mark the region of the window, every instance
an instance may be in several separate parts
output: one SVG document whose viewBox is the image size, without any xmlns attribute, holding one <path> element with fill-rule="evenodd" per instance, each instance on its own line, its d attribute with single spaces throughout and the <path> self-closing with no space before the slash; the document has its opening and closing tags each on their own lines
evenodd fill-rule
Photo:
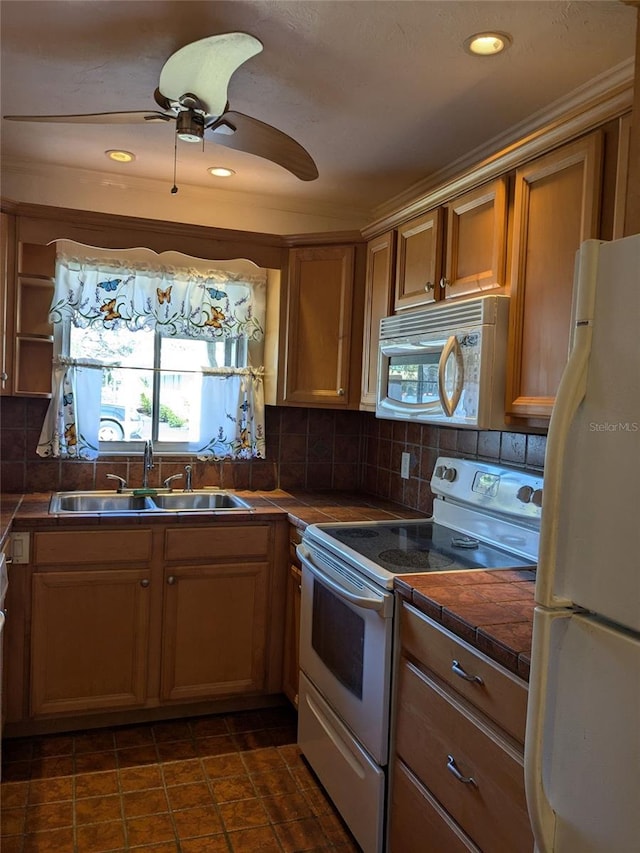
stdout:
<svg viewBox="0 0 640 853">
<path fill-rule="evenodd" d="M 73 254 L 58 249 L 56 285 L 51 314 L 56 339 L 52 402 L 38 448 L 39 455 L 95 458 L 99 453 L 139 449 L 139 442 L 152 438 L 159 452 L 192 452 L 203 458 L 249 458 L 264 456 L 262 356 L 265 274 L 249 262 L 223 262 L 225 269 L 211 267 L 212 262 L 187 259 L 191 265 L 169 266 L 158 262 L 167 258 L 143 250 L 116 252 L 72 245 Z"/>
</svg>

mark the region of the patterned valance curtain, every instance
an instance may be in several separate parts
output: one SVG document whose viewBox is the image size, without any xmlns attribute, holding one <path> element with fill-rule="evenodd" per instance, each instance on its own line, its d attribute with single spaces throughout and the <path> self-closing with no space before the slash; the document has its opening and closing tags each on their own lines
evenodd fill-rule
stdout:
<svg viewBox="0 0 640 853">
<path fill-rule="evenodd" d="M 68 320 L 78 327 L 84 328 L 95 324 L 114 329 L 125 327 L 132 331 L 144 328 L 159 330 L 164 334 L 212 339 L 245 337 L 249 340 L 260 340 L 263 336 L 263 319 L 260 315 L 260 291 L 265 285 L 265 275 L 254 275 L 207 268 L 201 260 L 199 267 L 161 263 L 167 254 L 173 260 L 176 253 L 155 254 L 149 250 L 136 249 L 109 255 L 103 251 L 98 257 L 82 256 L 59 251 L 56 260 L 55 290 L 49 318 L 53 324 Z M 187 261 L 186 256 L 177 256 Z"/>
<path fill-rule="evenodd" d="M 214 341 L 232 339 L 246 341 L 248 352 L 260 351 L 264 335 L 266 273 L 245 261 L 220 262 L 221 269 L 209 262 L 174 253 L 157 254 L 149 250 L 103 250 L 59 240 L 54 294 L 50 314 L 51 323 L 59 327 L 71 324 L 77 327 L 135 331 L 149 329 L 165 335 Z M 202 370 L 199 446 L 188 449 L 202 459 L 242 459 L 265 458 L 263 368 L 260 364 Z M 52 397 L 37 450 L 40 456 L 97 459 L 102 369 L 113 367 L 113 356 L 107 351 L 103 362 L 78 362 L 63 351 L 54 362 L 52 376 Z"/>
</svg>

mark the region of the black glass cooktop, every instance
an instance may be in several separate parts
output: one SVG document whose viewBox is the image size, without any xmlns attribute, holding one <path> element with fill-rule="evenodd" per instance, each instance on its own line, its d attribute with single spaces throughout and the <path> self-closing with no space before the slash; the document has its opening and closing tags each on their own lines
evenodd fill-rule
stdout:
<svg viewBox="0 0 640 853">
<path fill-rule="evenodd" d="M 323 532 L 353 551 L 394 574 L 448 571 L 469 569 L 521 567 L 530 566 L 531 562 L 479 540 L 433 522 L 402 524 L 389 524 L 322 526 Z"/>
</svg>

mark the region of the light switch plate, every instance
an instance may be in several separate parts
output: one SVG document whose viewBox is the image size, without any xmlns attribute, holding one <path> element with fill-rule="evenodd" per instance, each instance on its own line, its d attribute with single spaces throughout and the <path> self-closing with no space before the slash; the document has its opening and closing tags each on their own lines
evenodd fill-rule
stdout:
<svg viewBox="0 0 640 853">
<path fill-rule="evenodd" d="M 406 452 L 403 452 L 401 458 L 401 469 L 400 473 L 402 479 L 409 479 L 410 473 L 410 453 Z"/>
</svg>

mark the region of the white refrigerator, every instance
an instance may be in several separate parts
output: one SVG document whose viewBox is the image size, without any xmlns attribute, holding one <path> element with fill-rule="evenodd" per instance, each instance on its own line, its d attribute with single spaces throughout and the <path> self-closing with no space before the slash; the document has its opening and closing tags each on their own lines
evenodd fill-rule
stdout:
<svg viewBox="0 0 640 853">
<path fill-rule="evenodd" d="M 544 473 L 544 487 L 525 752 L 525 773 L 527 800 L 538 852 L 549 853 L 635 853 L 640 850 L 640 239 L 638 235 L 611 242 L 586 241 L 577 254 L 570 356 L 561 383 L 550 423 Z"/>
</svg>

